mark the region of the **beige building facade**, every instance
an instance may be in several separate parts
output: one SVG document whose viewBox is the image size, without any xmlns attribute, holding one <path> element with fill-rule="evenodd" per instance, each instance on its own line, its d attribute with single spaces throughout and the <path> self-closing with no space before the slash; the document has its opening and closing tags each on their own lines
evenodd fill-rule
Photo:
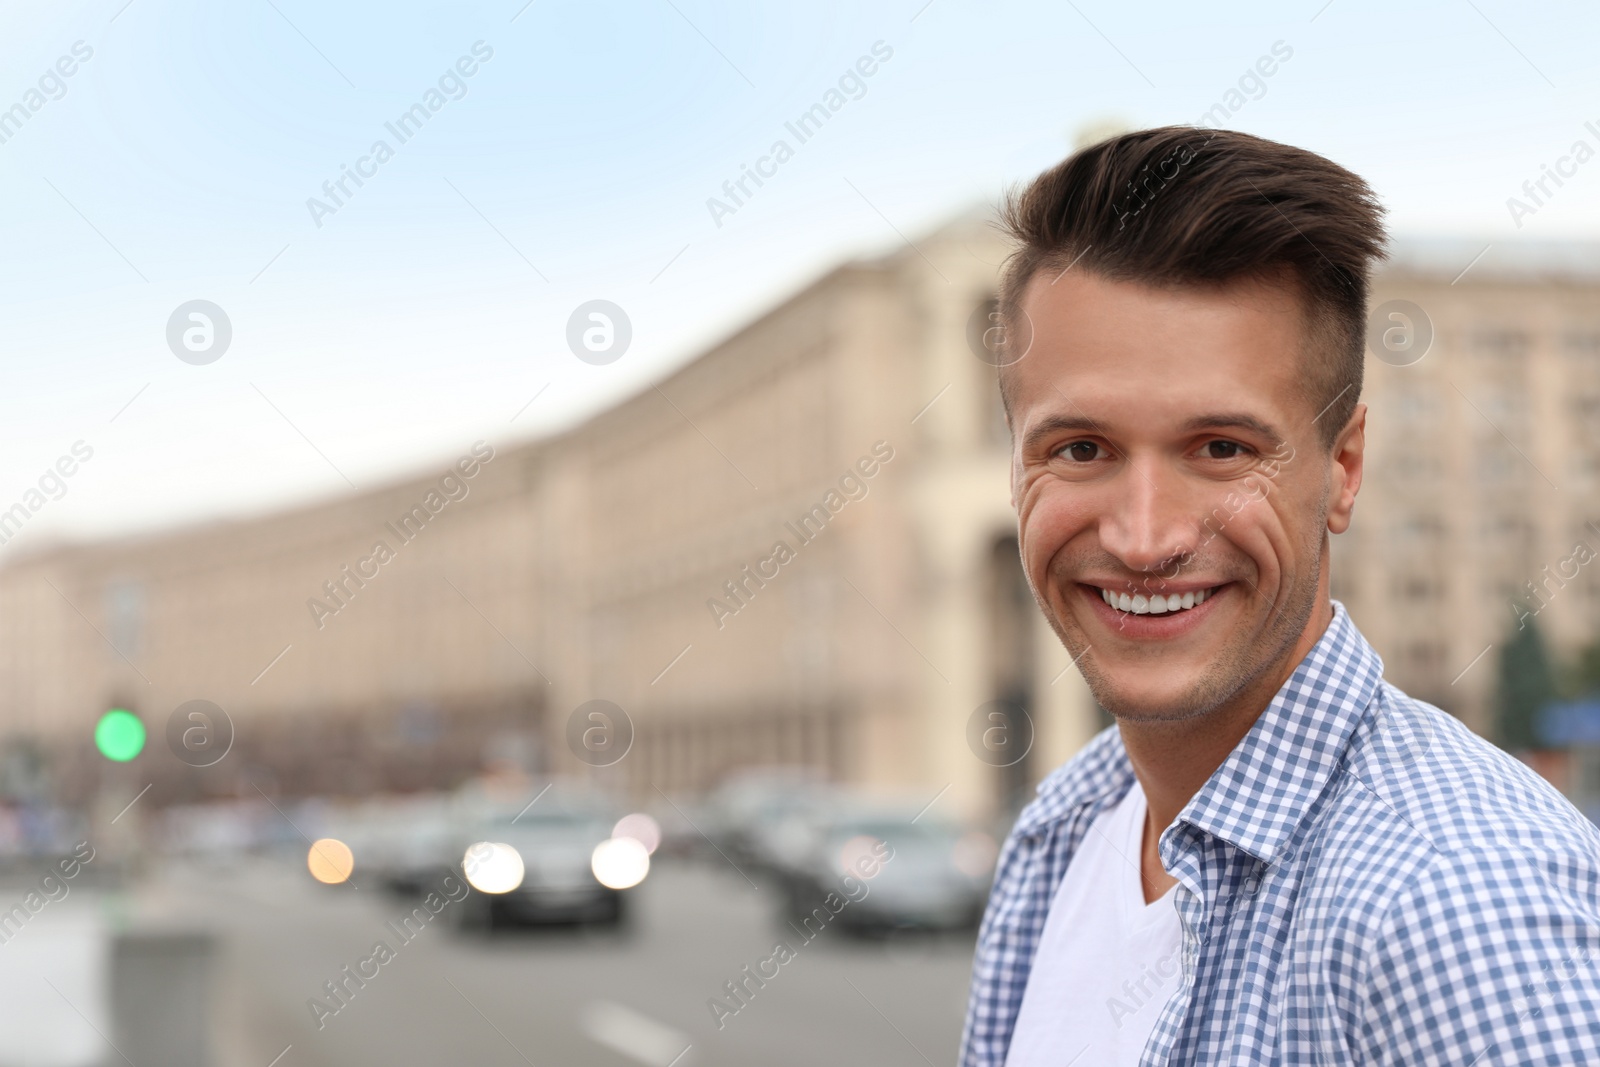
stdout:
<svg viewBox="0 0 1600 1067">
<path fill-rule="evenodd" d="M 1008 487 L 1009 446 L 990 365 L 974 353 L 1006 248 L 983 220 L 959 220 L 897 254 L 838 268 L 651 387 L 564 434 L 537 441 L 471 441 L 411 481 L 259 519 L 11 554 L 0 568 L 0 733 L 51 752 L 67 791 L 92 789 L 98 764 L 89 741 L 97 716 L 113 704 L 135 709 L 152 730 L 144 765 L 161 801 L 262 790 L 302 796 L 449 785 L 496 761 L 597 776 L 640 797 L 701 791 L 738 767 L 806 764 L 841 780 L 946 798 L 952 809 L 978 816 L 1015 803 L 1031 783 L 1074 753 L 1106 720 L 1033 604 L 1018 566 Z M 1511 602 L 1570 555 L 1576 538 L 1600 550 L 1600 356 L 1600 284 L 1583 259 L 1497 266 L 1489 256 L 1458 280 L 1453 246 L 1408 246 L 1378 281 L 1374 306 L 1403 298 L 1423 309 L 1434 335 L 1426 356 L 1407 366 L 1369 359 L 1369 465 L 1353 531 L 1335 541 L 1335 590 L 1384 657 L 1394 682 L 1485 728 L 1496 648 L 1517 620 Z M 233 749 L 213 767 L 190 767 L 166 743 L 174 709 L 195 698 L 216 702 L 234 723 Z M 1564 648 L 1600 634 L 1600 585 L 1587 567 L 1544 599 L 1537 623 Z"/>
<path fill-rule="evenodd" d="M 1406 319 L 1379 314 L 1400 300 L 1422 310 L 1416 325 L 1431 330 L 1431 345 L 1419 360 L 1413 352 L 1368 359 L 1366 398 L 1370 407 L 1367 475 L 1350 532 L 1335 540 L 1334 588 L 1385 660 L 1388 677 L 1416 696 L 1451 710 L 1480 732 L 1491 731 L 1498 652 L 1518 627 L 1535 624 L 1559 655 L 1600 638 L 1600 569 L 1587 563 L 1600 553 L 1600 248 L 1569 244 L 1527 245 L 1485 250 L 1481 243 L 1438 240 L 1403 242 L 1375 285 L 1372 303 L 1379 329 L 1407 329 Z"/>
</svg>

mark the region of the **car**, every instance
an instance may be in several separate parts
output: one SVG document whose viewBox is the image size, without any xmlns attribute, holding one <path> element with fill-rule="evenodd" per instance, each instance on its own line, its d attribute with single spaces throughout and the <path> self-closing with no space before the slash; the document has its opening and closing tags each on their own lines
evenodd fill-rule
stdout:
<svg viewBox="0 0 1600 1067">
<path fill-rule="evenodd" d="M 565 923 L 620 926 L 627 914 L 627 889 L 608 887 L 596 875 L 595 850 L 611 839 L 618 809 L 603 798 L 576 787 L 552 785 L 546 789 L 495 798 L 484 796 L 468 802 L 460 836 L 462 870 L 473 891 L 455 911 L 459 926 L 486 929 L 504 925 Z"/>
<path fill-rule="evenodd" d="M 348 842 L 354 850 L 358 874 L 402 895 L 419 896 L 438 883 L 462 856 L 456 848 L 459 828 L 453 797 L 442 793 L 427 793 L 377 798 L 367 803 L 359 848 L 356 841 Z"/>
<path fill-rule="evenodd" d="M 750 873 L 779 874 L 793 863 L 794 825 L 833 800 L 836 790 L 813 769 L 800 767 L 763 767 L 741 771 L 727 778 L 707 799 L 707 832 L 725 857 Z"/>
<path fill-rule="evenodd" d="M 798 838 L 803 832 L 807 844 L 795 846 L 796 861 L 781 875 L 785 921 L 803 924 L 825 905 L 826 920 L 858 932 L 905 930 L 957 930 L 973 927 L 981 916 L 997 851 L 994 839 L 986 833 L 899 806 L 847 801 L 809 818 L 803 828 L 795 821 L 788 831 Z"/>
</svg>

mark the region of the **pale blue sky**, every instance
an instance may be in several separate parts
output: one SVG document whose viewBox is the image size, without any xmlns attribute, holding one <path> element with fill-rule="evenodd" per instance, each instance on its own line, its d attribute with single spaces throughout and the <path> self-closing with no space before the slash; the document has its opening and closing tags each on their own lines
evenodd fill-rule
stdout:
<svg viewBox="0 0 1600 1067">
<path fill-rule="evenodd" d="M 840 259 L 895 248 L 900 239 L 852 187 L 912 237 L 1061 158 L 1081 124 L 1110 116 L 1145 126 L 1196 120 L 1279 40 L 1294 54 L 1228 125 L 1322 152 L 1368 177 L 1389 205 L 1396 230 L 1498 239 L 1600 237 L 1600 159 L 1587 164 L 1518 232 L 1505 201 L 1583 137 L 1600 148 L 1600 70 L 1592 54 L 1600 14 L 1573 3 L 1536 11 L 1502 0 L 1393 4 L 1352 0 L 1207 5 L 1022 2 L 763 3 L 680 0 L 327 6 L 303 0 L 101 0 L 35 5 L 0 6 L 0 110 L 20 102 L 79 40 L 94 53 L 0 148 L 0 190 L 9 209 L 1 248 L 0 509 L 17 499 L 79 438 L 96 453 L 9 547 L 264 509 L 372 485 L 461 452 L 476 437 L 503 444 L 567 424 L 660 375 Z M 894 51 L 854 98 L 720 229 L 705 204 L 880 40 Z M 569 313 L 589 298 L 614 300 L 631 314 L 634 342 L 621 361 L 597 367 L 575 360 L 563 340 Z M 234 325 L 231 349 L 206 367 L 182 363 L 166 348 L 165 323 L 177 305 L 201 297 L 224 307 Z M 408 143 L 385 129 L 480 40 L 494 53 Z M 396 154 L 317 228 L 305 202 L 383 137 Z"/>
</svg>

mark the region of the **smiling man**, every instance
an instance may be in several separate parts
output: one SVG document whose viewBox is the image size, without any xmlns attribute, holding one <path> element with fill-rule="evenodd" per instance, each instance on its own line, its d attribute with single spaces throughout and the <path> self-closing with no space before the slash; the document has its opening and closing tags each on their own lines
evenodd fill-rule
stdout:
<svg viewBox="0 0 1600 1067">
<path fill-rule="evenodd" d="M 1350 527 L 1363 472 L 1366 407 L 1360 403 L 1369 269 L 1383 254 L 1382 209 L 1362 179 L 1317 154 L 1233 132 L 1172 127 L 1126 134 L 1081 150 L 1010 199 L 1004 217 L 1016 245 L 1000 291 L 1006 335 L 1001 385 L 1013 434 L 1012 486 L 1023 566 L 1041 610 L 1116 723 L 1043 783 L 1007 841 L 979 939 L 962 1059 L 964 1067 L 1285 1064 L 1495 1065 L 1600 1062 L 1600 834 L 1548 784 L 1435 707 L 1414 701 L 1382 679 L 1383 664 L 1329 590 L 1329 537 Z"/>
</svg>

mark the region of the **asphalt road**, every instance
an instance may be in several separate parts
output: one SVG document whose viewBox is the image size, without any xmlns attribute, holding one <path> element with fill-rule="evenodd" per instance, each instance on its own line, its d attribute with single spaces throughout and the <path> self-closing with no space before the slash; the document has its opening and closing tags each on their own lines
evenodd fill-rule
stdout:
<svg viewBox="0 0 1600 1067">
<path fill-rule="evenodd" d="M 169 866 L 136 892 L 138 920 L 206 926 L 217 933 L 219 949 L 215 1011 L 220 1067 L 351 1067 L 355 1065 L 536 1065 L 540 1067 L 669 1067 L 814 1067 L 819 1064 L 944 1065 L 955 1060 L 970 968 L 971 935 L 867 941 L 830 927 L 806 942 L 779 922 L 774 899 L 729 868 L 666 862 L 633 892 L 633 920 L 625 933 L 539 930 L 466 936 L 445 925 L 448 909 L 404 943 L 392 929 L 414 904 L 368 886 L 320 888 L 289 863 L 254 862 L 229 870 Z M 726 994 L 724 985 L 771 956 L 780 936 L 795 952 L 719 1026 L 707 1001 Z M 347 966 L 372 957 L 380 939 L 393 955 L 341 1004 L 323 990 Z M 307 1003 L 314 996 L 339 1010 L 318 1017 Z"/>
</svg>

